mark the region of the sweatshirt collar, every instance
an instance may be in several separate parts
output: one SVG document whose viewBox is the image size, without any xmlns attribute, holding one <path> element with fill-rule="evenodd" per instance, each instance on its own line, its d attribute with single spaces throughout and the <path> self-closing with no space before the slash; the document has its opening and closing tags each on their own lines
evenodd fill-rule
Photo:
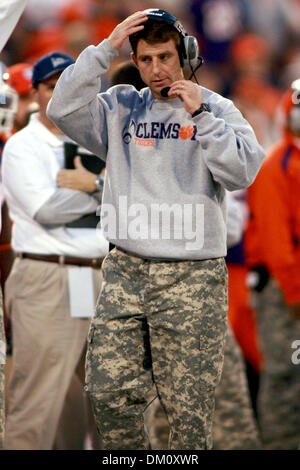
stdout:
<svg viewBox="0 0 300 470">
<path fill-rule="evenodd" d="M 175 98 L 166 100 L 154 98 L 154 97 L 151 92 L 150 88 L 146 88 L 145 94 L 146 102 L 147 106 L 148 105 L 149 109 L 152 109 L 153 105 L 155 108 L 162 109 L 171 109 L 182 108 L 183 106 L 182 102 L 179 98 Z"/>
</svg>

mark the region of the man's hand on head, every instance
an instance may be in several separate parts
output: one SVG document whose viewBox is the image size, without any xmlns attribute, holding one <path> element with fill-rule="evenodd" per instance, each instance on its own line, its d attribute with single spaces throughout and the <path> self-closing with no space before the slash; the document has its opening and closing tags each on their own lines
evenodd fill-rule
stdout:
<svg viewBox="0 0 300 470">
<path fill-rule="evenodd" d="M 148 19 L 147 13 L 143 11 L 138 11 L 131 15 L 122 22 L 118 24 L 108 38 L 109 42 L 119 51 L 121 50 L 122 46 L 125 41 L 130 35 L 135 33 L 143 29 L 144 27 L 143 23 Z"/>
<path fill-rule="evenodd" d="M 167 95 L 172 98 L 176 97 L 180 98 L 183 104 L 186 111 L 192 115 L 196 110 L 198 110 L 202 103 L 202 91 L 200 86 L 189 80 L 180 80 L 173 82 Z"/>
</svg>

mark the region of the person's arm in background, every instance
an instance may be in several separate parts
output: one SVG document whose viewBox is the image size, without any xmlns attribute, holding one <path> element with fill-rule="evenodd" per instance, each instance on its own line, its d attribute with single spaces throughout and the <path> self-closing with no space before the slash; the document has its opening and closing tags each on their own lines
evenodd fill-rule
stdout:
<svg viewBox="0 0 300 470">
<path fill-rule="evenodd" d="M 104 181 L 105 170 L 104 168 L 98 176 L 96 174 L 89 171 L 82 164 L 80 156 L 76 156 L 74 160 L 75 169 L 63 169 L 58 172 L 57 179 L 57 184 L 59 188 L 64 188 L 71 189 L 88 193 L 94 193 L 92 197 L 95 197 L 100 201 L 102 197 L 103 187 Z"/>
<path fill-rule="evenodd" d="M 10 36 L 16 25 L 28 1 L 29 0 L 1 0 L 0 3 L 0 52 L 1 52 Z"/>
<path fill-rule="evenodd" d="M 13 136 L 6 144 L 3 155 L 2 176 L 3 176 L 4 192 L 9 205 L 10 199 L 17 201 L 21 210 L 42 225 L 55 226 L 64 224 L 78 219 L 84 215 L 96 212 L 99 204 L 98 200 L 92 195 L 71 189 L 59 188 L 55 185 L 51 176 L 44 168 L 39 154 L 34 154 L 32 146 L 27 142 L 22 142 L 22 149 Z M 25 158 L 28 154 L 32 158 Z M 16 184 L 17 181 L 23 184 Z"/>
<path fill-rule="evenodd" d="M 147 15 L 143 12 L 137 12 L 118 25 L 107 39 L 103 40 L 98 46 L 89 46 L 80 54 L 75 63 L 64 70 L 57 83 L 47 109 L 47 115 L 62 132 L 94 154 L 100 155 L 104 161 L 107 151 L 107 131 L 106 112 L 117 112 L 118 105 L 115 93 L 111 92 L 99 94 L 101 87 L 101 77 L 108 69 L 112 60 L 118 56 L 121 46 L 129 35 L 142 29 L 141 22 L 147 20 Z M 111 40 L 116 36 L 119 40 Z"/>
<path fill-rule="evenodd" d="M 244 209 L 243 208 L 242 203 L 237 200 L 232 192 L 226 191 L 227 203 L 227 225 L 226 223 L 227 231 L 227 249 L 232 247 L 241 241 L 243 234 L 245 223 Z"/>
<path fill-rule="evenodd" d="M 44 203 L 36 212 L 33 217 L 38 223 L 51 227 L 59 226 L 76 220 L 80 218 L 84 215 L 87 215 L 96 212 L 99 204 L 97 199 L 89 195 L 82 192 L 63 188 L 58 188 Z"/>
</svg>

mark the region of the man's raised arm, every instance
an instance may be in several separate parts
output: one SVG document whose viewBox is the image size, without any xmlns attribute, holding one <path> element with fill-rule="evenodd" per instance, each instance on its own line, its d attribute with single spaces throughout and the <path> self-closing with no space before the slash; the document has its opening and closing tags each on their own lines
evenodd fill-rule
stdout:
<svg viewBox="0 0 300 470">
<path fill-rule="evenodd" d="M 28 1 L 29 0 L 1 0 L 0 3 L 0 52 L 1 52 L 14 29 Z"/>
<path fill-rule="evenodd" d="M 67 135 L 95 154 L 103 156 L 106 152 L 106 123 L 105 110 L 114 107 L 113 97 L 109 95 L 103 100 L 98 94 L 101 87 L 101 75 L 107 71 L 112 60 L 117 57 L 124 42 L 129 35 L 143 28 L 142 22 L 147 20 L 147 15 L 141 11 L 130 16 L 116 27 L 109 37 L 96 46 L 89 46 L 80 54 L 75 64 L 68 67 L 61 75 L 57 83 L 52 97 L 48 105 L 47 113 L 50 119 Z"/>
</svg>

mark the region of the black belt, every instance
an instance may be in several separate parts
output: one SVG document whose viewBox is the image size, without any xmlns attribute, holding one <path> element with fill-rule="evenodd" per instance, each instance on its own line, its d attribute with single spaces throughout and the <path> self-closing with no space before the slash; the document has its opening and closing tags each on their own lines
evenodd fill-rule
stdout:
<svg viewBox="0 0 300 470">
<path fill-rule="evenodd" d="M 30 259 L 39 261 L 50 262 L 59 264 L 64 265 L 70 265 L 90 267 L 97 269 L 100 269 L 104 258 L 86 258 L 72 257 L 61 255 L 45 255 L 26 253 L 17 253 L 16 256 L 22 259 Z"/>
<path fill-rule="evenodd" d="M 200 261 L 202 260 L 185 259 L 181 259 L 173 258 L 175 259 L 163 258 L 146 258 L 132 252 L 130 252 L 109 242 L 109 251 L 111 251 L 115 248 L 119 251 L 120 251 L 126 254 L 126 255 L 135 257 L 146 262 L 159 263 L 174 263 L 196 261 Z"/>
</svg>

